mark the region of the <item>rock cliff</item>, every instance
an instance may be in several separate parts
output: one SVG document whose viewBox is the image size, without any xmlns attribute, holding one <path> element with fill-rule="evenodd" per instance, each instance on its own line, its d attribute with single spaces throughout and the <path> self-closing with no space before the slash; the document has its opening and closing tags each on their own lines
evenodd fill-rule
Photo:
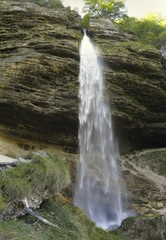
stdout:
<svg viewBox="0 0 166 240">
<path fill-rule="evenodd" d="M 112 107 L 113 119 L 119 139 L 122 148 L 131 147 L 131 148 L 158 147 L 164 146 L 166 138 L 166 134 L 165 130 L 166 108 L 165 104 L 166 100 L 166 72 L 161 63 L 161 56 L 159 51 L 151 46 L 147 46 L 134 41 L 134 37 L 123 32 L 119 32 L 116 25 L 111 24 L 109 20 L 102 19 L 91 21 L 91 27 L 90 32 L 96 42 L 101 50 L 106 68 L 107 91 L 109 94 L 110 104 Z"/>
<path fill-rule="evenodd" d="M 79 42 L 81 37 L 80 26 L 80 16 L 75 12 L 64 8 L 56 10 L 48 9 L 29 2 L 11 1 L 0 1 L 1 6 L 0 21 L 1 40 L 0 45 L 0 54 L 1 58 L 0 67 L 0 110 L 1 114 L 0 121 L 0 132 L 10 136 L 41 140 L 63 146 L 74 146 L 77 142 L 77 131 L 78 119 L 77 115 L 78 109 L 77 89 L 78 85 L 77 81 L 79 69 Z"/>
<path fill-rule="evenodd" d="M 81 19 L 77 13 L 67 8 L 57 9 L 53 10 L 39 6 L 35 4 L 23 1 L 1 1 L 0 18 L 0 29 L 1 33 L 0 52 L 1 59 L 0 66 L 0 130 L 2 134 L 10 136 L 42 141 L 55 144 L 71 151 L 73 147 L 77 151 L 78 109 L 78 85 L 79 63 L 79 45 L 81 38 Z M 148 46 L 142 45 L 134 41 L 133 37 L 125 33 L 120 33 L 117 27 L 108 21 L 103 20 L 91 21 L 91 27 L 90 31 L 94 41 L 102 51 L 102 57 L 104 58 L 106 82 L 106 90 L 111 103 L 114 124 L 116 133 L 119 143 L 121 152 L 131 149 L 135 149 L 147 147 L 163 147 L 165 143 L 165 110 L 166 94 L 165 89 L 166 73 L 160 61 L 160 52 Z"/>
</svg>

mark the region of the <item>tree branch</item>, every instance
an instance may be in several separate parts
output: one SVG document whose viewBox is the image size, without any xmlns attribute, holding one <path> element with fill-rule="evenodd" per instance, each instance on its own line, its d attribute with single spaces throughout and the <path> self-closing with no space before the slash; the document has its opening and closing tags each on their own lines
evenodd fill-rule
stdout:
<svg viewBox="0 0 166 240">
<path fill-rule="evenodd" d="M 32 216 L 36 218 L 46 224 L 53 227 L 58 228 L 60 228 L 58 226 L 47 220 L 41 216 L 37 213 L 35 213 L 29 206 L 28 201 L 25 197 L 22 201 L 23 204 L 27 213 L 28 213 Z"/>
</svg>

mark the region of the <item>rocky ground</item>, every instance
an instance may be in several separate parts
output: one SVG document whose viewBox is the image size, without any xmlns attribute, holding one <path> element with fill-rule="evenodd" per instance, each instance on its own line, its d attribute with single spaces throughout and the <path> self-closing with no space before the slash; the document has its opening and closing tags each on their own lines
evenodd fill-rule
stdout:
<svg viewBox="0 0 166 240">
<path fill-rule="evenodd" d="M 166 148 L 162 149 L 148 149 L 137 152 L 124 156 L 123 155 L 121 159 L 122 169 L 122 174 L 126 182 L 127 187 L 131 198 L 133 207 L 136 209 L 137 213 L 142 215 L 159 214 L 166 214 L 166 167 L 165 169 L 166 163 Z"/>
</svg>

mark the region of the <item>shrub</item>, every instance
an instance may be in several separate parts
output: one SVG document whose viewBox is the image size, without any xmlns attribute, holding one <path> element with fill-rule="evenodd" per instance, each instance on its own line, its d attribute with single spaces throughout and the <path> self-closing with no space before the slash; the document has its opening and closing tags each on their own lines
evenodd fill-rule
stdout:
<svg viewBox="0 0 166 240">
<path fill-rule="evenodd" d="M 144 18 L 143 18 L 140 20 L 134 17 L 126 17 L 121 21 L 119 22 L 119 26 L 121 30 L 131 33 L 135 35 L 137 40 L 145 44 L 148 44 L 156 46 L 157 48 L 161 48 L 162 45 L 165 44 L 165 40 L 166 24 L 165 20 L 157 16 L 151 14 Z"/>
<path fill-rule="evenodd" d="M 82 26 L 87 29 L 89 29 L 90 19 L 90 15 L 88 12 L 82 19 Z"/>
</svg>

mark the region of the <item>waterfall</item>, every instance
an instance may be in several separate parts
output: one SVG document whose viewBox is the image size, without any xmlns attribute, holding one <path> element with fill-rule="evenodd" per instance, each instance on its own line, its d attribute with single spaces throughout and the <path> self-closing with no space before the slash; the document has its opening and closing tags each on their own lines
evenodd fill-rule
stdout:
<svg viewBox="0 0 166 240">
<path fill-rule="evenodd" d="M 112 130 L 111 113 L 109 105 L 106 100 L 104 90 L 104 79 L 102 65 L 97 55 L 96 50 L 91 41 L 85 33 L 80 48 L 80 66 L 79 85 L 80 83 L 79 94 L 80 103 L 79 110 L 79 121 L 80 125 L 79 130 L 79 136 L 80 159 L 78 169 L 74 200 L 74 204 L 82 209 L 87 216 L 93 221 L 95 222 L 98 227 L 113 229 L 120 225 L 124 217 L 122 206 L 120 178 L 116 160 L 117 156 L 117 152 L 115 147 Z"/>
</svg>

